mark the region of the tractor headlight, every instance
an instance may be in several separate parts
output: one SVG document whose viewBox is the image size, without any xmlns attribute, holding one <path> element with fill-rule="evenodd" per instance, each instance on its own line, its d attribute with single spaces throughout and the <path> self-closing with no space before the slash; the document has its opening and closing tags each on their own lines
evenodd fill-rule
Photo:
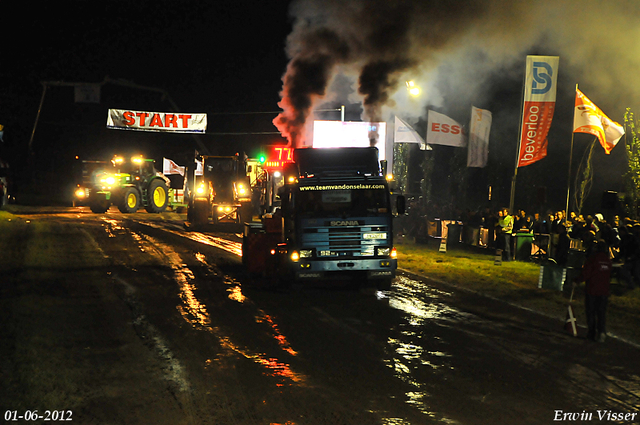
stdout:
<svg viewBox="0 0 640 425">
<path fill-rule="evenodd" d="M 116 180 L 115 176 L 109 175 L 106 176 L 100 179 L 100 183 L 104 186 L 106 186 L 110 187 L 116 184 Z"/>
</svg>

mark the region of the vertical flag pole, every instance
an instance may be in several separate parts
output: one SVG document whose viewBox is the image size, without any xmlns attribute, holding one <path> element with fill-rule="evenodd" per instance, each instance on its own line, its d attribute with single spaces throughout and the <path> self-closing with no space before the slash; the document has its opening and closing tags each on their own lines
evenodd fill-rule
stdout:
<svg viewBox="0 0 640 425">
<path fill-rule="evenodd" d="M 523 81 L 521 97 L 521 108 L 522 112 L 521 119 L 518 132 L 518 139 L 516 155 L 515 163 L 515 167 L 514 174 L 512 178 L 510 196 L 509 211 L 513 214 L 515 198 L 515 194 L 516 182 L 517 177 L 521 146 L 522 138 L 522 131 L 524 120 L 524 103 L 526 79 L 526 69 L 522 80 Z"/>
<path fill-rule="evenodd" d="M 571 171 L 572 173 L 572 160 L 574 143 L 574 139 L 573 124 L 572 125 L 572 134 L 570 148 L 570 152 L 568 172 L 568 181 L 567 186 L 566 205 L 564 219 L 565 223 L 567 223 L 569 211 L 570 197 Z M 576 94 L 577 96 L 578 85 L 576 83 Z M 575 115 L 575 110 L 574 113 Z"/>
</svg>

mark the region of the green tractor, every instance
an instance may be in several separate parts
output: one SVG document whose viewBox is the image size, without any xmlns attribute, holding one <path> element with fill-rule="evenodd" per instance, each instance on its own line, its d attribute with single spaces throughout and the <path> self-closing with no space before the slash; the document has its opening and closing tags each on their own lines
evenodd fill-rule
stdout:
<svg viewBox="0 0 640 425">
<path fill-rule="evenodd" d="M 123 213 L 133 213 L 143 206 L 149 213 L 160 213 L 165 211 L 169 203 L 169 179 L 154 168 L 154 160 L 144 158 L 140 156 L 132 157 L 128 162 L 121 157 L 117 156 L 111 161 L 112 167 L 105 168 L 94 173 L 94 186 L 89 195 L 89 203 L 92 213 L 105 213 L 113 203 Z"/>
</svg>

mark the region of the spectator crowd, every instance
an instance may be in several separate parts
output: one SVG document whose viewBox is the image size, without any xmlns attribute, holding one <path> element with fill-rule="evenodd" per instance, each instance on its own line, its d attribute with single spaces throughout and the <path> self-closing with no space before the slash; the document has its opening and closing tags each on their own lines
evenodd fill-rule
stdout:
<svg viewBox="0 0 640 425">
<path fill-rule="evenodd" d="M 590 215 L 577 214 L 572 211 L 567 218 L 563 211 L 529 214 L 521 209 L 512 214 L 506 207 L 496 211 L 487 208 L 482 211 L 457 212 L 454 222 L 460 226 L 460 241 L 466 244 L 502 250 L 504 262 L 515 259 L 516 238 L 528 235 L 532 241 L 531 255 L 519 259 L 525 260 L 538 259 L 551 259 L 561 266 L 567 266 L 571 252 L 576 253 L 582 262 L 594 251 L 597 240 L 606 244 L 610 257 L 619 270 L 620 276 L 631 288 L 640 282 L 640 222 L 615 215 L 609 223 L 601 213 Z M 401 234 L 414 236 L 417 242 L 425 242 L 430 237 L 439 237 L 442 230 L 433 224 L 439 220 L 430 217 L 416 205 L 409 214 L 410 218 L 401 222 Z"/>
</svg>

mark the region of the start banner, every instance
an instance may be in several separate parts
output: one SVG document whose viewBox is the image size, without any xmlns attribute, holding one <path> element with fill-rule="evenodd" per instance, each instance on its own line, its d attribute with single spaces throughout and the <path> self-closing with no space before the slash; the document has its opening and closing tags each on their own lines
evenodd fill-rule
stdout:
<svg viewBox="0 0 640 425">
<path fill-rule="evenodd" d="M 128 110 L 112 109 L 108 109 L 107 128 L 112 129 L 118 129 L 144 131 L 184 133 L 205 133 L 207 125 L 207 114 L 185 113 L 172 113 L 150 112 Z"/>
<path fill-rule="evenodd" d="M 554 113 L 555 108 L 559 57 L 555 56 L 527 56 L 525 80 L 521 138 L 519 142 L 518 167 L 529 165 L 547 156 L 547 137 Z"/>
</svg>

